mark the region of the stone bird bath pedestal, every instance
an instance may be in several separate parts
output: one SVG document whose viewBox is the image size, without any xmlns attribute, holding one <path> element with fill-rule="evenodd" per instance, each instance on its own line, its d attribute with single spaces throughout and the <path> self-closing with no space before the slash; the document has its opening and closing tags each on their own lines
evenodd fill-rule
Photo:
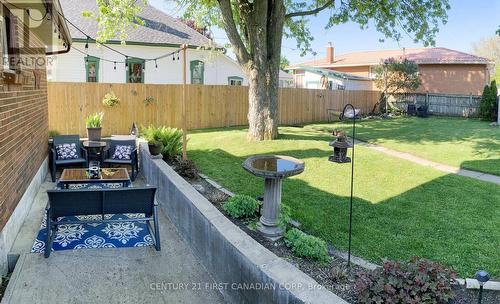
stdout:
<svg viewBox="0 0 500 304">
<path fill-rule="evenodd" d="M 282 184 L 284 178 L 299 174 L 304 171 L 304 162 L 300 160 L 287 156 L 271 155 L 257 155 L 249 158 L 242 164 L 243 168 L 249 172 L 265 179 L 265 185 L 264 200 L 260 220 L 256 228 L 266 237 L 273 240 L 279 239 L 283 234 L 283 228 L 279 227 L 278 220 L 280 211 Z"/>
</svg>

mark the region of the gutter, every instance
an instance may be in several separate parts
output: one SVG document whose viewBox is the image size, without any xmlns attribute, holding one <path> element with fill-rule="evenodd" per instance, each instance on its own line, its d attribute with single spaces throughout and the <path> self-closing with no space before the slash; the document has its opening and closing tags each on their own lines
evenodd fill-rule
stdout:
<svg viewBox="0 0 500 304">
<path fill-rule="evenodd" d="M 52 6 L 52 23 L 56 26 L 59 24 L 61 28 L 61 33 L 66 40 L 67 44 L 66 49 L 55 51 L 49 51 L 44 54 L 49 55 L 55 55 L 67 53 L 70 51 L 72 42 L 69 29 L 65 20 L 62 16 L 64 16 L 59 0 L 43 0 L 43 1 L 47 7 Z"/>
</svg>

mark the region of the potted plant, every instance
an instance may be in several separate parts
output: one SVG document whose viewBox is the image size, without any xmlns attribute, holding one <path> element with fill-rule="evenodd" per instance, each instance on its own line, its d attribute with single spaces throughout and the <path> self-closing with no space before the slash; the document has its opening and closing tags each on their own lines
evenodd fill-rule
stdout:
<svg viewBox="0 0 500 304">
<path fill-rule="evenodd" d="M 160 155 L 163 148 L 163 146 L 161 138 L 161 129 L 153 126 L 150 126 L 146 128 L 143 128 L 143 135 L 144 139 L 148 142 L 149 152 L 150 150 L 151 155 Z"/>
<path fill-rule="evenodd" d="M 150 150 L 151 155 L 157 155 L 161 154 L 161 151 L 163 147 L 162 143 L 158 140 L 153 138 L 154 139 L 149 139 L 148 142 L 149 152 Z"/>
<path fill-rule="evenodd" d="M 99 141 L 101 138 L 101 130 L 103 117 L 104 113 L 103 112 L 99 112 L 97 113 L 88 115 L 86 118 L 87 136 L 89 141 Z"/>
</svg>

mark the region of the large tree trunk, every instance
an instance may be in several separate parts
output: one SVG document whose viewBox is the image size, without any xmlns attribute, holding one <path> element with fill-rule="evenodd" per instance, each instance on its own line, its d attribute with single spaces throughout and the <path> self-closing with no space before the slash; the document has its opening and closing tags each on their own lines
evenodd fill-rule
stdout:
<svg viewBox="0 0 500 304">
<path fill-rule="evenodd" d="M 241 17 L 244 21 L 245 27 L 240 29 L 241 37 L 234 23 L 230 2 L 226 0 L 219 0 L 225 29 L 232 44 L 237 58 L 244 70 L 249 83 L 249 109 L 248 116 L 249 129 L 247 139 L 252 140 L 266 140 L 275 139 L 278 135 L 278 100 L 279 66 L 281 54 L 281 44 L 285 15 L 285 8 L 282 0 L 262 0 L 250 2 L 243 1 L 240 3 Z"/>
</svg>

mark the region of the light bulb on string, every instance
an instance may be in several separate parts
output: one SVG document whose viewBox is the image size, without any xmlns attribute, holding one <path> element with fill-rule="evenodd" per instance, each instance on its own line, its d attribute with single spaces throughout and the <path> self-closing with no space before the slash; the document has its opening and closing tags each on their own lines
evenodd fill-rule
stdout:
<svg viewBox="0 0 500 304">
<path fill-rule="evenodd" d="M 172 55 L 172 60 L 175 61 L 175 54 Z"/>
<path fill-rule="evenodd" d="M 155 58 L 155 68 L 158 68 L 157 61 Z"/>
<path fill-rule="evenodd" d="M 114 70 L 116 70 L 116 61 L 114 61 Z"/>
<path fill-rule="evenodd" d="M 126 56 L 125 63 L 125 67 L 128 68 L 128 56 Z"/>
<path fill-rule="evenodd" d="M 89 43 L 88 45 L 89 40 L 89 36 L 87 36 L 86 44 L 85 45 L 85 49 L 88 49 L 89 47 Z"/>
<path fill-rule="evenodd" d="M 179 50 L 177 53 L 177 60 L 179 60 Z"/>
</svg>

